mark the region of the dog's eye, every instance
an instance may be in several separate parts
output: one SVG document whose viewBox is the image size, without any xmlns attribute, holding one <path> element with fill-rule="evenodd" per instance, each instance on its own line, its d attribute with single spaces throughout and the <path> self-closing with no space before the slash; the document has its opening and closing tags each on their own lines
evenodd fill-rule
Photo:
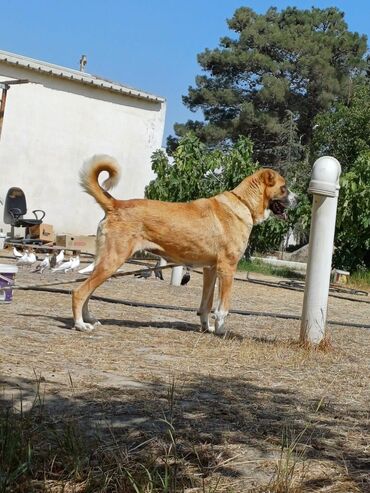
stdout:
<svg viewBox="0 0 370 493">
<path fill-rule="evenodd" d="M 281 186 L 281 192 L 283 193 L 287 193 L 287 188 L 284 184 L 284 186 Z"/>
</svg>

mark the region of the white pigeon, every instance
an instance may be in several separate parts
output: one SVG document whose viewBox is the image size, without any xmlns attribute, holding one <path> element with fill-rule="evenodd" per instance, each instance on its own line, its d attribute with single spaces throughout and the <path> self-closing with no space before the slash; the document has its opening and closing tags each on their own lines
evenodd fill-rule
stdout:
<svg viewBox="0 0 370 493">
<path fill-rule="evenodd" d="M 80 260 L 79 255 L 77 255 L 73 257 L 72 258 L 71 268 L 67 271 L 73 271 L 77 269 L 80 265 Z"/>
<path fill-rule="evenodd" d="M 14 257 L 19 258 L 20 258 L 24 255 L 15 248 L 17 247 L 13 247 L 13 253 Z"/>
<path fill-rule="evenodd" d="M 48 252 L 43 260 L 36 268 L 33 272 L 39 272 L 42 274 L 45 269 L 49 269 L 50 267 L 50 257 Z"/>
<path fill-rule="evenodd" d="M 63 263 L 64 257 L 64 250 L 61 250 L 57 256 L 56 257 L 56 265 L 58 266 Z"/>
<path fill-rule="evenodd" d="M 70 261 L 65 262 L 61 264 L 57 267 L 53 269 L 52 268 L 53 272 L 69 272 L 74 270 L 78 268 L 80 264 L 79 256 L 71 256 L 69 260 Z"/>
<path fill-rule="evenodd" d="M 27 265 L 30 266 L 36 262 L 37 260 L 35 253 L 32 250 L 31 252 L 27 249 L 26 248 L 24 255 L 17 260 L 17 264 L 21 266 L 23 265 Z"/>
<path fill-rule="evenodd" d="M 31 265 L 37 261 L 37 258 L 34 252 L 35 251 L 31 251 L 28 256 L 28 264 Z"/>
<path fill-rule="evenodd" d="M 95 262 L 93 262 L 84 268 L 78 271 L 78 272 L 82 274 L 86 274 L 92 272 L 94 270 L 95 266 Z"/>
<path fill-rule="evenodd" d="M 56 267 L 51 270 L 54 272 L 65 272 L 69 269 L 71 268 L 72 264 L 73 257 L 72 256 L 69 260 L 60 264 Z"/>
<path fill-rule="evenodd" d="M 28 262 L 29 256 L 29 251 L 30 250 L 26 249 L 21 257 L 18 258 L 17 263 L 17 264 L 21 266 L 24 265 L 29 265 L 29 260 Z"/>
</svg>

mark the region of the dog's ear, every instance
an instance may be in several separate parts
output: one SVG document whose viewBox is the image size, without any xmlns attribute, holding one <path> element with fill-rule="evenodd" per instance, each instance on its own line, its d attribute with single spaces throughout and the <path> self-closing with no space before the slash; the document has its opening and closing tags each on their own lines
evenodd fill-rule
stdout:
<svg viewBox="0 0 370 493">
<path fill-rule="evenodd" d="M 275 185 L 276 181 L 276 175 L 274 171 L 270 169 L 266 169 L 265 171 L 264 169 L 263 176 L 264 182 L 267 186 L 271 187 Z"/>
</svg>

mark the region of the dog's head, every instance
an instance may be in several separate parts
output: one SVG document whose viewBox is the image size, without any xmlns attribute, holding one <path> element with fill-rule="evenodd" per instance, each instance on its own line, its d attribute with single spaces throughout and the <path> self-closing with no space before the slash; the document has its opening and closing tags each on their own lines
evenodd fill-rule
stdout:
<svg viewBox="0 0 370 493">
<path fill-rule="evenodd" d="M 272 212 L 277 217 L 283 219 L 287 219 L 287 208 L 294 208 L 297 204 L 297 196 L 288 190 L 285 179 L 277 172 L 271 169 L 264 169 L 261 173 L 261 178 L 265 186 L 265 209 Z"/>
</svg>

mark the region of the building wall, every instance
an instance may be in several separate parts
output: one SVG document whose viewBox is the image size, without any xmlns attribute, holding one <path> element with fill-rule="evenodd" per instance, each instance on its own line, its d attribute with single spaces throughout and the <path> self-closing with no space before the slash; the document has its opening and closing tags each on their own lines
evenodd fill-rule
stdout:
<svg viewBox="0 0 370 493">
<path fill-rule="evenodd" d="M 0 197 L 4 198 L 10 186 L 19 186 L 26 193 L 28 212 L 27 217 L 33 217 L 32 209 L 44 209 L 46 213 L 44 222 L 52 224 L 58 233 L 95 234 L 98 221 L 103 217 L 103 212 L 92 197 L 82 192 L 78 182 L 78 172 L 84 160 L 97 153 L 112 154 L 122 166 L 121 182 L 111 193 L 118 198 L 143 197 L 145 185 L 153 178 L 150 158 L 153 151 L 161 147 L 164 127 L 165 103 L 147 101 L 57 78 L 0 63 L 0 80 L 15 78 L 28 79 L 31 83 L 11 86 L 8 92 L 0 144 Z M 9 232 L 10 227 L 3 224 L 3 212 L 0 204 L 0 227 Z"/>
</svg>

